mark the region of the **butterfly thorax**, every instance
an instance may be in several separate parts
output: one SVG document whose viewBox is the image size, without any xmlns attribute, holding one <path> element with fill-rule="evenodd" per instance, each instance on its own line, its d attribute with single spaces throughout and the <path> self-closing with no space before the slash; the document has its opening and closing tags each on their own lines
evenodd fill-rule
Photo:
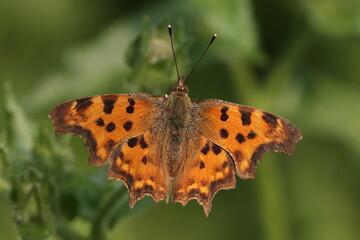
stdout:
<svg viewBox="0 0 360 240">
<path fill-rule="evenodd" d="M 186 139 L 186 131 L 185 127 L 190 119 L 190 115 L 189 110 L 191 106 L 191 101 L 186 91 L 173 90 L 170 94 L 166 100 L 165 104 L 166 108 L 166 114 L 167 126 L 166 133 L 164 137 L 163 153 L 165 154 L 164 158 L 167 159 L 167 163 L 171 177 L 175 176 L 181 162 L 182 162 L 186 155 L 185 143 Z"/>
</svg>

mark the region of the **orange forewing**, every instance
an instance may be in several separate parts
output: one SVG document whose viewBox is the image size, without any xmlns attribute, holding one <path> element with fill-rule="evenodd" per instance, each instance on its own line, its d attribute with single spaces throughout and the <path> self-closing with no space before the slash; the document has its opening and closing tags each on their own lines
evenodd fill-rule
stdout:
<svg viewBox="0 0 360 240">
<path fill-rule="evenodd" d="M 256 167 L 262 156 L 266 152 L 271 151 L 275 152 L 279 151 L 291 155 L 295 147 L 295 145 L 302 137 L 301 133 L 295 125 L 285 119 L 258 109 L 218 100 L 200 100 L 195 102 L 198 105 L 200 118 L 199 122 L 203 122 L 203 135 L 211 141 L 227 151 L 234 161 L 236 167 L 236 171 L 239 177 L 244 178 L 255 178 Z"/>
<path fill-rule="evenodd" d="M 112 150 L 122 139 L 126 139 L 141 134 L 147 130 L 147 121 L 151 121 L 151 118 L 144 118 L 150 113 L 153 106 L 149 101 L 143 100 L 146 95 L 140 94 L 133 95 L 131 94 L 121 94 L 117 95 L 107 95 L 90 97 L 78 99 L 66 102 L 58 106 L 51 111 L 50 116 L 54 124 L 57 135 L 69 133 L 76 135 L 81 136 L 86 138 L 86 145 L 90 152 L 90 156 L 89 161 L 91 165 L 102 166 L 108 162 L 107 158 Z"/>
<path fill-rule="evenodd" d="M 235 187 L 235 171 L 233 162 L 229 154 L 218 146 L 208 140 L 204 137 L 200 137 L 194 153 L 190 158 L 186 159 L 180 169 L 179 174 L 174 181 L 173 192 L 173 196 L 172 200 L 175 202 L 180 202 L 185 206 L 190 199 L 197 199 L 198 203 L 202 205 L 207 216 L 211 209 L 211 204 L 213 197 L 219 189 L 229 189 Z"/>
<path fill-rule="evenodd" d="M 110 162 L 111 165 L 108 176 L 110 178 L 123 180 L 130 192 L 130 199 L 129 203 L 132 208 L 135 202 L 146 194 L 153 196 L 156 201 L 164 199 L 168 191 L 168 181 L 165 169 L 161 164 L 159 156 L 155 154 L 159 152 L 155 144 L 156 136 L 151 138 L 149 132 L 149 126 L 153 126 L 157 115 L 159 102 L 163 102 L 164 97 L 157 97 L 145 94 L 118 94 L 116 95 L 106 95 L 83 98 L 66 102 L 58 106 L 51 111 L 50 116 L 53 122 L 57 135 L 69 133 L 84 137 L 90 153 L 89 161 L 91 165 L 103 166 Z M 134 139 L 138 139 L 135 145 Z M 146 164 L 144 164 L 146 157 L 147 159 Z"/>
</svg>

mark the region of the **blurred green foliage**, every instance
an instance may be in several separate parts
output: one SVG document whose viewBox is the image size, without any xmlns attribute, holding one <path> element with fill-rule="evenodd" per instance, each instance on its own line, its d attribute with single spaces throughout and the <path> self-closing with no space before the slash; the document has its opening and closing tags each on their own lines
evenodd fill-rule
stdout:
<svg viewBox="0 0 360 240">
<path fill-rule="evenodd" d="M 31 0 L 24 3 L 20 1 L 0 1 L 0 213 L 0 239 L 93 239 L 182 239 L 191 237 L 195 239 L 267 239 L 271 240 L 292 239 L 360 239 L 360 124 L 360 2 L 356 0 L 295 0 L 291 1 L 269 0 L 239 0 L 219 1 L 215 0 L 163 1 L 66 1 L 52 2 L 41 0 Z M 179 204 L 154 204 L 148 197 L 138 202 L 132 212 L 127 207 L 127 192 L 122 183 L 106 179 L 106 168 L 89 167 L 86 160 L 88 155 L 81 138 L 70 136 L 55 137 L 48 114 L 54 106 L 66 100 L 87 96 L 109 93 L 144 92 L 155 94 L 167 94 L 171 84 L 176 83 L 176 74 L 166 27 L 169 22 L 174 26 L 175 42 L 180 71 L 186 75 L 214 32 L 218 33 L 218 38 L 188 83 L 192 98 L 217 98 L 265 109 L 288 118 L 302 130 L 304 138 L 298 145 L 293 158 L 277 153 L 268 153 L 260 165 L 256 180 L 237 180 L 237 189 L 219 192 L 215 198 L 210 216 L 205 218 L 201 208 L 193 200 L 184 208 Z"/>
</svg>

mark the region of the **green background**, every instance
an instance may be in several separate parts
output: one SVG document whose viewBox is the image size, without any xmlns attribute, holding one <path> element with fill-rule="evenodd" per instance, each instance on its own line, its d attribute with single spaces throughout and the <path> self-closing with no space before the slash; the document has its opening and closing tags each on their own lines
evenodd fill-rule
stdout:
<svg viewBox="0 0 360 240">
<path fill-rule="evenodd" d="M 114 1 L 97 1 L 75 0 L 52 1 L 38 0 L 22 1 L 0 1 L 0 233 L 0 239 L 97 239 L 266 239 L 271 240 L 306 239 L 360 239 L 360 2 L 356 0 L 254 0 Z M 215 32 L 219 36 L 188 82 L 191 98 L 216 98 L 264 109 L 289 119 L 302 130 L 304 137 L 298 144 L 292 157 L 279 153 L 269 153 L 264 156 L 255 180 L 237 180 L 236 190 L 221 191 L 214 197 L 211 215 L 206 218 L 201 207 L 193 200 L 184 208 L 179 204 L 153 203 L 149 196 L 139 202 L 131 212 L 127 205 L 127 193 L 121 183 L 106 179 L 106 169 L 89 166 L 87 162 L 88 153 L 79 137 L 69 136 L 55 137 L 51 122 L 47 115 L 54 106 L 66 100 L 108 93 L 142 92 L 165 95 L 177 80 L 167 32 L 168 23 L 173 25 L 180 72 L 186 75 Z"/>
</svg>

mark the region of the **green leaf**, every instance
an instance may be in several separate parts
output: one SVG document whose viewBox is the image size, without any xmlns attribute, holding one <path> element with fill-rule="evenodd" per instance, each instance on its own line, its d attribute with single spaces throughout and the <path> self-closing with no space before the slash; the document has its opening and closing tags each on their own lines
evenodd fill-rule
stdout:
<svg viewBox="0 0 360 240">
<path fill-rule="evenodd" d="M 135 91 L 146 92 L 150 92 L 155 95 L 163 94 L 165 90 L 169 88 L 169 85 L 176 83 L 176 70 L 170 43 L 167 26 L 168 20 L 160 21 L 155 27 L 150 25 L 149 21 L 147 20 L 144 25 L 145 25 L 139 36 L 132 42 L 127 53 L 127 61 L 131 67 L 132 70 L 129 79 L 129 84 L 137 86 Z M 187 55 L 188 43 L 182 29 L 182 24 L 177 24 L 173 29 L 174 46 L 178 65 L 180 69 L 184 69 L 188 63 L 188 53 Z"/>
<path fill-rule="evenodd" d="M 19 104 L 12 91 L 10 83 L 6 83 L 4 87 L 4 93 L 5 112 L 4 116 L 6 128 L 6 138 L 7 144 L 11 149 L 19 154 L 29 155 L 33 149 L 33 139 L 36 131 L 36 127 L 30 121 L 22 108 Z"/>
</svg>

